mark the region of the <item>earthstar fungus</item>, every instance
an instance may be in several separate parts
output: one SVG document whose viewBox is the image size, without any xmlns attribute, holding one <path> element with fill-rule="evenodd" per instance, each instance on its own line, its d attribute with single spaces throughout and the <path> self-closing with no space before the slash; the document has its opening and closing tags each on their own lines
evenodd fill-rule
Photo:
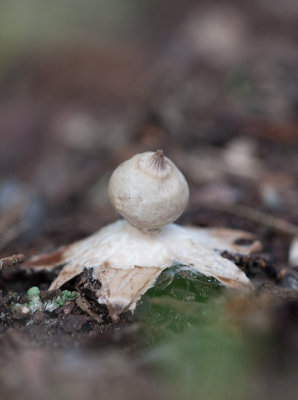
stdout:
<svg viewBox="0 0 298 400">
<path fill-rule="evenodd" d="M 247 232 L 228 229 L 185 227 L 173 223 L 182 213 L 188 203 L 189 191 L 187 183 L 183 175 L 171 160 L 165 157 L 162 150 L 136 155 L 119 165 L 111 176 L 109 187 L 109 193 L 112 205 L 125 219 L 121 219 L 101 229 L 89 237 L 64 247 L 59 248 L 56 252 L 32 257 L 26 265 L 34 269 L 51 269 L 63 264 L 62 269 L 57 277 L 51 284 L 50 289 L 58 289 L 70 280 L 83 272 L 84 268 L 91 269 L 93 277 L 102 283 L 95 293 L 99 303 L 107 305 L 111 317 L 116 320 L 122 312 L 128 310 L 134 311 L 138 300 L 154 283 L 163 270 L 174 265 L 183 265 L 188 269 L 215 278 L 227 286 L 242 289 L 250 289 L 250 282 L 244 273 L 231 261 L 221 255 L 224 250 L 233 253 L 247 254 L 260 249 L 261 245 Z"/>
</svg>

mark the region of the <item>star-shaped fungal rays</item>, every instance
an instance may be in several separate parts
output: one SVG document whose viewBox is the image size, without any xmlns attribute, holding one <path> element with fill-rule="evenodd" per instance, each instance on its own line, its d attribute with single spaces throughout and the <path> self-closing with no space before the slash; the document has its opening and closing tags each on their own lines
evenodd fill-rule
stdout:
<svg viewBox="0 0 298 400">
<path fill-rule="evenodd" d="M 227 286 L 243 289 L 250 287 L 250 282 L 246 275 L 231 261 L 225 258 L 220 253 L 226 250 L 232 253 L 248 254 L 261 248 L 260 242 L 254 240 L 253 236 L 246 232 L 236 230 L 183 227 L 176 224 L 170 224 L 163 227 L 160 231 L 144 232 L 132 226 L 125 220 L 118 220 L 86 238 L 70 245 L 59 249 L 53 253 L 32 257 L 27 263 L 27 267 L 38 270 L 55 268 L 60 265 L 64 265 L 56 279 L 52 283 L 49 289 L 58 289 L 71 279 L 82 273 L 85 267 L 91 269 L 94 278 L 100 281 L 101 285 L 95 293 L 99 303 L 107 305 L 111 317 L 115 319 L 125 310 L 134 310 L 137 302 L 144 293 L 153 285 L 161 272 L 174 264 L 182 264 L 207 276 L 212 276 Z"/>
</svg>

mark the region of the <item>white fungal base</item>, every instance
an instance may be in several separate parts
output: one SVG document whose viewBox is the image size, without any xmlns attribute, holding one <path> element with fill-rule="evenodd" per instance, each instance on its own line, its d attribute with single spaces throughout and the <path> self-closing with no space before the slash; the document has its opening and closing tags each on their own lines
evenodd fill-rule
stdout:
<svg viewBox="0 0 298 400">
<path fill-rule="evenodd" d="M 84 267 L 93 268 L 93 276 L 101 282 L 101 286 L 96 293 L 99 303 L 107 305 L 112 318 L 116 319 L 123 311 L 128 310 L 134 311 L 137 302 L 146 291 L 154 285 L 156 279 L 162 271 L 175 263 L 184 264 L 204 275 L 214 277 L 225 285 L 232 287 L 246 289 L 250 287 L 250 282 L 246 275 L 231 261 L 221 256 L 221 252 L 225 250 L 233 253 L 248 254 L 261 248 L 259 241 L 254 241 L 252 235 L 246 232 L 236 230 L 183 227 L 176 224 L 171 224 L 164 227 L 158 232 L 143 232 L 132 226 L 125 220 L 118 220 L 85 239 L 60 249 L 55 253 L 33 257 L 27 265 L 35 269 L 48 269 L 65 263 L 65 265 L 58 276 L 53 282 L 50 289 L 57 289 L 83 271 Z M 247 244 L 235 244 L 238 239 L 245 239 Z"/>
</svg>

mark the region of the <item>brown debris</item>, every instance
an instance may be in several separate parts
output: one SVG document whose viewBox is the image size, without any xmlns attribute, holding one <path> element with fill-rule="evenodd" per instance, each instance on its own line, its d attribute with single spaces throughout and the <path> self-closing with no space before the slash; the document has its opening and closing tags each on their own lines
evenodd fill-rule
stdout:
<svg viewBox="0 0 298 400">
<path fill-rule="evenodd" d="M 25 258 L 24 254 L 17 254 L 4 258 L 0 259 L 0 270 L 3 270 L 11 266 L 24 262 Z"/>
<path fill-rule="evenodd" d="M 70 314 L 65 317 L 61 322 L 61 326 L 63 330 L 67 333 L 70 333 L 80 331 L 84 324 L 85 324 L 90 320 L 87 316 L 81 315 Z"/>
<path fill-rule="evenodd" d="M 32 257 L 30 260 L 30 266 L 37 266 L 41 264 L 41 263 L 45 266 L 51 269 L 53 265 L 58 265 L 63 264 L 64 260 L 63 257 L 63 253 L 66 248 L 67 247 L 61 247 L 56 251 L 51 253 L 45 254 L 43 254 L 42 258 L 40 257 Z M 26 262 L 23 266 L 27 266 Z"/>
<path fill-rule="evenodd" d="M 263 283 L 260 287 L 257 292 L 257 295 L 265 297 L 269 302 L 270 303 L 275 304 L 279 304 L 283 302 L 296 301 L 297 303 L 298 299 L 298 291 L 293 289 L 280 287 L 267 283 Z"/>
<path fill-rule="evenodd" d="M 88 300 L 87 300 L 82 296 L 79 293 L 76 299 L 76 304 L 81 310 L 87 314 L 94 320 L 99 323 L 102 323 L 103 321 L 102 315 L 97 314 L 96 312 L 92 311 L 91 306 L 91 305 Z"/>
<path fill-rule="evenodd" d="M 210 202 L 203 205 L 213 210 L 217 210 L 248 219 L 253 221 L 257 223 L 271 228 L 275 230 L 296 236 L 298 235 L 298 226 L 291 223 L 287 221 L 253 208 L 244 205 L 238 204 L 231 204 L 233 205 Z"/>
<path fill-rule="evenodd" d="M 279 271 L 277 267 L 273 264 L 271 260 L 261 255 L 256 255 L 252 256 L 250 255 L 236 254 L 232 254 L 227 251 L 221 252 L 222 256 L 234 262 L 239 268 L 245 272 L 247 276 L 252 277 L 262 272 L 264 272 L 268 277 L 277 281 L 282 280 L 282 276 Z"/>
</svg>

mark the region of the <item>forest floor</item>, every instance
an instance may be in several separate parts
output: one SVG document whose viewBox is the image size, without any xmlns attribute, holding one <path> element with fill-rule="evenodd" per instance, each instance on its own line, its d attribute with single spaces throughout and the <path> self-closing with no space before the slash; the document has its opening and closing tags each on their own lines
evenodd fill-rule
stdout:
<svg viewBox="0 0 298 400">
<path fill-rule="evenodd" d="M 241 9 L 231 0 L 225 6 L 211 7 L 203 2 L 199 13 L 193 6 L 179 14 L 174 6 L 170 19 L 174 21 L 168 34 L 163 36 L 162 21 L 157 21 L 157 31 L 141 43 L 126 39 L 103 46 L 82 44 L 22 55 L 7 63 L 1 71 L 0 120 L 1 143 L 0 156 L 0 257 L 2 267 L 0 285 L 0 386 L 3 398 L 90 399 L 96 394 L 100 399 L 179 398 L 247 399 L 251 398 L 294 399 L 297 392 L 298 352 L 298 94 L 297 11 L 292 1 L 286 1 L 283 13 L 276 12 L 271 3 L 255 1 Z M 51 251 L 89 235 L 117 218 L 108 201 L 107 185 L 110 174 L 119 163 L 136 153 L 162 148 L 184 173 L 190 185 L 190 204 L 177 223 L 205 227 L 228 227 L 252 232 L 262 243 L 262 250 L 248 257 L 230 255 L 254 284 L 254 293 L 249 296 L 235 292 L 202 277 L 192 280 L 180 273 L 172 280 L 165 275 L 140 301 L 135 314 L 125 313 L 116 323 L 110 319 L 105 309 L 97 304 L 88 291 L 88 276 L 82 276 L 54 293 L 47 290 L 56 272 L 33 273 L 22 268 L 22 261 L 33 255 Z M 20 309 L 18 304 L 29 305 L 36 286 L 40 289 L 39 298 L 42 303 L 56 303 L 57 307 L 33 311 Z M 211 34 L 203 20 L 219 28 Z M 18 263 L 8 258 L 19 253 Z M 158 47 L 155 35 L 162 38 Z"/>
</svg>

